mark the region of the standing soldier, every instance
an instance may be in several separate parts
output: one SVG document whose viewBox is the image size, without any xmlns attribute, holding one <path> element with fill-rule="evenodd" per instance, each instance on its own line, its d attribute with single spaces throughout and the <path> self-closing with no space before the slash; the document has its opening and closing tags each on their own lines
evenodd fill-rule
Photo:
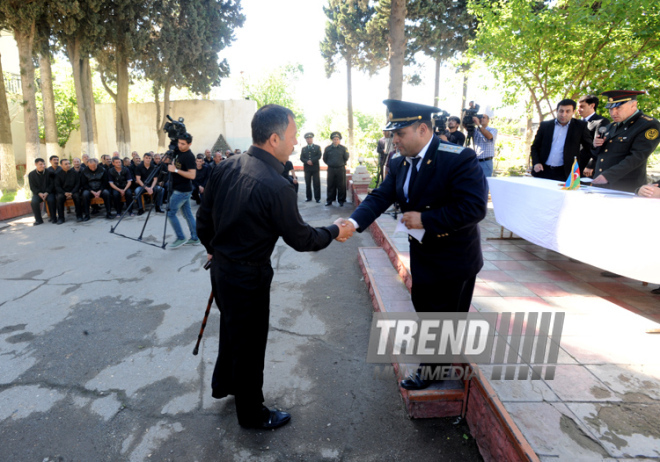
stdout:
<svg viewBox="0 0 660 462">
<path fill-rule="evenodd" d="M 304 166 L 304 175 L 306 187 L 306 202 L 310 202 L 312 199 L 312 183 L 313 181 L 314 194 L 314 198 L 318 204 L 321 198 L 320 189 L 320 170 L 319 161 L 322 156 L 320 146 L 313 144 L 314 133 L 308 131 L 304 136 L 308 146 L 303 147 L 301 151 L 300 159 Z"/>
<path fill-rule="evenodd" d="M 633 192 L 641 185 L 647 183 L 646 172 L 648 158 L 658 145 L 660 141 L 659 137 L 660 121 L 643 114 L 637 107 L 637 95 L 646 93 L 642 91 L 619 90 L 603 92 L 602 95 L 609 98 L 606 107 L 609 111 L 612 121 L 607 127 L 603 136 L 596 135 L 593 145 L 594 149 L 592 153 L 595 160 L 593 185 L 598 185 L 617 190 Z"/>
<path fill-rule="evenodd" d="M 326 147 L 323 156 L 323 161 L 328 165 L 327 182 L 327 199 L 326 206 L 331 206 L 336 197 L 341 208 L 346 201 L 346 171 L 345 167 L 349 158 L 349 154 L 345 146 L 339 144 L 342 137 L 340 132 L 336 131 L 331 134 L 332 144 Z"/>
</svg>

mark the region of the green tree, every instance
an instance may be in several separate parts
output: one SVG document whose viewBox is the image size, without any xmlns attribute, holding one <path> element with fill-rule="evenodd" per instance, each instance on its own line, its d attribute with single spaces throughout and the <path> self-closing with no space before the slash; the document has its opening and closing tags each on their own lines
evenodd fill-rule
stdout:
<svg viewBox="0 0 660 462">
<path fill-rule="evenodd" d="M 366 25 L 375 13 L 375 9 L 368 5 L 364 7 L 357 1 L 350 1 L 330 0 L 329 5 L 323 9 L 327 17 L 324 40 L 320 44 L 321 54 L 325 60 L 326 73 L 328 78 L 336 71 L 337 60 L 341 59 L 345 62 L 347 79 L 348 150 L 352 150 L 354 146 L 354 119 L 352 99 L 352 71 L 354 67 L 372 74 L 387 64 L 387 58 L 385 54 L 386 44 L 384 40 L 377 46 L 378 35 L 370 36 L 366 30 Z"/>
<path fill-rule="evenodd" d="M 408 49 L 413 54 L 420 52 L 434 59 L 435 67 L 435 79 L 433 105 L 438 107 L 440 75 L 441 66 L 444 61 L 459 56 L 466 51 L 470 39 L 473 38 L 476 27 L 476 17 L 468 12 L 467 5 L 467 0 L 413 0 L 408 2 L 407 9 L 407 17 L 411 24 L 408 28 Z"/>
<path fill-rule="evenodd" d="M 660 3 L 652 0 L 640 0 L 634 3 L 635 11 L 631 15 L 631 3 L 623 0 L 602 0 L 597 2 L 582 0 L 560 0 L 552 3 L 535 0 L 503 0 L 488 2 L 469 0 L 469 9 L 478 18 L 479 26 L 474 43 L 474 54 L 482 58 L 496 77 L 507 89 L 507 102 L 516 102 L 521 94 L 529 95 L 540 121 L 548 115 L 553 116 L 557 101 L 566 98 L 577 99 L 581 94 L 596 93 L 615 88 L 648 89 L 651 96 L 645 98 L 644 104 L 657 111 L 660 107 L 660 82 L 657 77 L 660 70 L 660 62 L 657 57 L 660 49 Z"/>
<path fill-rule="evenodd" d="M 56 142 L 59 147 L 64 147 L 73 131 L 80 129 L 80 123 L 77 108 L 76 91 L 72 73 L 66 71 L 64 64 L 60 61 L 54 60 L 52 68 L 53 82 L 54 107 L 56 126 Z M 44 105 L 43 93 L 37 93 L 37 107 L 40 114 L 45 112 L 42 109 Z M 45 140 L 45 124 L 40 124 L 40 137 Z M 43 66 L 40 66 L 41 73 Z M 43 80 L 42 76 L 39 80 Z"/>
<path fill-rule="evenodd" d="M 234 30 L 243 25 L 245 18 L 241 11 L 240 0 L 190 0 L 185 2 L 178 0 L 155 0 L 152 32 L 151 36 L 137 65 L 147 78 L 153 81 L 153 90 L 157 111 L 156 129 L 158 134 L 158 149 L 165 148 L 165 134 L 163 130 L 170 104 L 170 93 L 172 86 L 179 88 L 188 87 L 194 94 L 206 94 L 210 92 L 211 87 L 220 85 L 221 78 L 229 76 L 229 66 L 226 60 L 219 61 L 218 53 L 230 45 L 234 39 Z M 163 91 L 163 107 L 161 112 L 160 97 Z"/>
<path fill-rule="evenodd" d="M 268 104 L 277 104 L 291 109 L 295 115 L 295 121 L 298 128 L 303 127 L 306 119 L 300 105 L 294 96 L 293 89 L 299 77 L 304 71 L 303 67 L 300 63 L 295 65 L 288 65 L 275 69 L 269 73 L 255 80 L 253 80 L 246 76 L 241 77 L 241 89 L 242 97 L 255 101 L 258 108 L 262 107 Z"/>
<path fill-rule="evenodd" d="M 43 13 L 44 1 L 27 2 L 19 0 L 2 0 L 0 4 L 0 23 L 12 31 L 18 46 L 22 93 L 23 97 L 24 122 L 26 142 L 26 175 L 34 164 L 34 160 L 40 156 L 38 120 L 36 105 L 36 93 L 35 70 L 33 60 L 33 48 L 36 32 L 36 22 Z"/>
</svg>

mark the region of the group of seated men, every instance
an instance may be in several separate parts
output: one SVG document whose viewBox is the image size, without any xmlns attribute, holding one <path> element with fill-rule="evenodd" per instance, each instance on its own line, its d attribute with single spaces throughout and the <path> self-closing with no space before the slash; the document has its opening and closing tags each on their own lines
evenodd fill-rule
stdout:
<svg viewBox="0 0 660 462">
<path fill-rule="evenodd" d="M 35 160 L 35 169 L 28 174 L 29 186 L 32 193 L 31 207 L 35 218 L 34 226 L 43 224 L 41 203 L 46 202 L 50 215 L 50 223 L 61 224 L 65 222 L 64 210 L 68 200 L 72 201 L 75 208 L 77 222 L 89 221 L 91 215 L 99 213 L 98 205 L 91 203 L 100 198 L 105 208 L 107 220 L 121 216 L 125 203 L 126 215 L 134 216 L 133 208 L 137 203 L 137 216 L 144 213 L 142 196 L 145 192 L 151 197 L 157 213 L 163 213 L 162 206 L 166 201 L 168 186 L 168 172 L 166 167 L 161 168 L 161 164 L 167 164 L 172 161 L 168 156 L 151 152 L 145 153 L 142 159 L 135 150 L 131 159 L 127 157 L 121 158 L 116 151 L 112 156 L 102 155 L 100 161 L 85 154 L 81 158 L 74 158 L 72 163 L 67 157 L 60 161 L 58 156 L 49 157 L 50 167 L 46 168 L 44 159 L 39 158 Z M 212 168 L 226 158 L 242 153 L 239 149 L 233 151 L 227 150 L 224 155 L 218 150 L 211 156 L 211 151 L 207 149 L 204 154 L 197 154 L 197 171 L 193 186 L 193 198 L 199 204 Z"/>
</svg>

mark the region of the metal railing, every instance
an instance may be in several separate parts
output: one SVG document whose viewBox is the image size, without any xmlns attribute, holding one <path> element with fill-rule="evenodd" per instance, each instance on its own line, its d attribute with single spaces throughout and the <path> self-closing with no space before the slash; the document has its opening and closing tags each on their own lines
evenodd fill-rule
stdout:
<svg viewBox="0 0 660 462">
<path fill-rule="evenodd" d="M 3 72 L 4 83 L 5 85 L 5 89 L 8 94 L 21 94 L 22 91 L 21 86 L 21 78 L 19 74 L 16 74 L 7 72 Z"/>
</svg>

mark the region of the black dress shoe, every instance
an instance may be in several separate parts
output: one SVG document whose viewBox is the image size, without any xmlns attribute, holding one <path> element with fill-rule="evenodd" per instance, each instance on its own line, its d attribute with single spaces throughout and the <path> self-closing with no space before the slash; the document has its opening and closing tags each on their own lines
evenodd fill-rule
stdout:
<svg viewBox="0 0 660 462">
<path fill-rule="evenodd" d="M 601 271 L 601 276 L 605 277 L 616 278 L 621 277 L 621 275 L 611 272 L 607 271 L 603 271 L 602 273 Z"/>
<path fill-rule="evenodd" d="M 320 203 L 320 199 L 319 199 L 315 201 L 317 202 L 315 203 Z"/>
<path fill-rule="evenodd" d="M 305 203 L 306 202 L 310 202 L 313 200 L 311 199 L 306 199 Z"/>
<path fill-rule="evenodd" d="M 76 217 L 76 222 L 82 222 L 83 220 L 83 218 L 81 217 Z"/>
<path fill-rule="evenodd" d="M 400 386 L 407 390 L 419 390 L 427 388 L 432 382 L 430 380 L 422 379 L 418 371 L 413 373 L 407 378 L 401 381 Z"/>
<path fill-rule="evenodd" d="M 115 215 L 111 214 L 113 213 L 109 213 L 107 214 L 106 215 L 106 219 L 113 219 Z"/>
<path fill-rule="evenodd" d="M 33 224 L 33 226 L 37 226 L 42 224 L 45 222 L 41 221 L 35 221 Z"/>
<path fill-rule="evenodd" d="M 164 212 L 160 207 L 156 206 L 155 209 L 156 213 L 164 213 Z"/>
<path fill-rule="evenodd" d="M 332 202 L 327 202 L 326 201 L 325 206 L 331 206 L 332 204 Z"/>
<path fill-rule="evenodd" d="M 137 213 L 138 216 L 140 216 L 144 214 L 144 210 L 140 209 L 139 209 Z"/>
<path fill-rule="evenodd" d="M 268 412 L 268 416 L 261 421 L 253 424 L 246 424 L 248 425 L 240 424 L 245 428 L 250 428 L 268 430 L 277 428 L 282 426 L 286 424 L 290 421 L 291 417 L 289 413 L 275 409 L 269 409 Z"/>
<path fill-rule="evenodd" d="M 656 295 L 660 295 L 660 287 L 657 288 L 652 290 L 651 289 L 651 293 Z"/>
<path fill-rule="evenodd" d="M 345 206 L 344 205 L 344 202 L 340 202 L 339 205 L 341 207 Z"/>
<path fill-rule="evenodd" d="M 59 225 L 64 223 L 65 222 L 64 218 L 60 218 L 57 220 L 57 224 Z"/>
</svg>

